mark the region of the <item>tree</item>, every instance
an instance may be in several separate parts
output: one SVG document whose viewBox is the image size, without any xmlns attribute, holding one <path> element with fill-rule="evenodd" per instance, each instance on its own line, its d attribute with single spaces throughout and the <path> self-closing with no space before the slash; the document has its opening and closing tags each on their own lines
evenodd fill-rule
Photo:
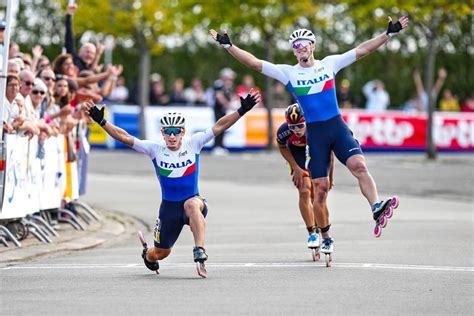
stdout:
<svg viewBox="0 0 474 316">
<path fill-rule="evenodd" d="M 151 55 L 160 53 L 164 48 L 162 37 L 172 33 L 189 31 L 191 29 L 180 22 L 180 11 L 176 1 L 143 0 L 139 1 L 117 0 L 100 1 L 96 0 L 81 0 L 74 21 L 77 32 L 91 30 L 101 34 L 113 35 L 120 42 L 132 41 L 131 49 L 135 49 L 140 55 L 138 85 L 138 102 L 142 109 L 141 114 L 141 134 L 144 135 L 143 108 L 148 104 Z M 100 16 L 106 18 L 90 18 Z"/>
<path fill-rule="evenodd" d="M 424 85 L 429 97 L 428 119 L 427 130 L 427 159 L 435 159 L 437 155 L 433 137 L 433 113 L 435 109 L 436 96 L 431 93 L 433 86 L 435 70 L 436 57 L 439 51 L 443 47 L 447 47 L 447 43 L 452 43 L 459 35 L 460 25 L 468 19 L 472 19 L 472 10 L 469 4 L 465 1 L 435 0 L 428 2 L 420 0 L 404 1 L 383 1 L 379 0 L 362 3 L 356 0 L 346 0 L 347 12 L 353 17 L 358 28 L 364 28 L 369 27 L 374 22 L 379 24 L 385 22 L 386 16 L 391 15 L 394 19 L 400 15 L 407 14 L 410 16 L 411 22 L 415 27 L 415 32 L 410 32 L 417 43 L 417 48 L 423 50 L 423 46 L 427 47 L 425 51 L 424 78 Z"/>
<path fill-rule="evenodd" d="M 311 22 L 317 21 L 321 23 L 322 20 L 318 19 L 317 13 L 320 6 L 313 1 L 309 0 L 292 1 L 286 0 L 272 0 L 250 1 L 248 4 L 238 0 L 229 0 L 221 3 L 218 5 L 214 2 L 203 4 L 201 13 L 203 17 L 207 18 L 203 23 L 206 27 L 218 30 L 225 30 L 230 27 L 229 36 L 240 46 L 245 47 L 245 42 L 250 42 L 256 31 L 264 49 L 264 54 L 261 58 L 270 62 L 274 62 L 275 54 L 275 49 L 281 41 L 287 42 L 290 30 L 300 27 L 312 27 Z M 270 89 L 272 79 L 266 77 L 264 88 L 264 98 L 268 116 L 268 139 L 267 148 L 271 149 L 273 145 L 273 122 L 271 114 L 272 106 L 271 102 Z"/>
</svg>

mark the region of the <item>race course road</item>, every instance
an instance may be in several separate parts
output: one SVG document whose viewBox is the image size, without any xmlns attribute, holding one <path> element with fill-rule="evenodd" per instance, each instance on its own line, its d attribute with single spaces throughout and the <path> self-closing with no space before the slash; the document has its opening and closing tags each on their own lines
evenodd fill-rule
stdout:
<svg viewBox="0 0 474 316">
<path fill-rule="evenodd" d="M 307 235 L 297 207 L 297 192 L 290 180 L 287 169 L 278 153 L 260 153 L 236 153 L 222 158 L 203 153 L 200 162 L 200 192 L 209 202 L 207 225 L 208 279 L 202 279 L 197 275 L 192 260 L 192 236 L 188 228 L 184 229 L 169 258 L 161 262 L 161 274 L 157 276 L 146 269 L 140 257 L 141 248 L 136 237 L 121 238 L 93 249 L 39 258 L 32 261 L 0 267 L 0 315 L 85 315 L 142 315 L 146 314 L 173 315 L 209 314 L 214 315 L 301 315 L 311 313 L 358 315 L 378 314 L 393 315 L 447 314 L 472 315 L 474 310 L 474 155 L 443 154 L 436 162 L 429 162 L 420 154 L 366 154 L 368 166 L 377 183 L 382 198 L 395 193 L 400 197 L 400 206 L 379 239 L 372 236 L 373 223 L 367 202 L 360 193 L 356 181 L 338 161 L 335 173 L 335 188 L 329 192 L 329 204 L 335 248 L 333 268 L 325 268 L 324 260 L 314 263 L 306 246 Z M 89 168 L 88 191 L 83 200 L 100 209 L 119 212 L 141 219 L 152 231 L 160 201 L 160 190 L 152 164 L 145 156 L 129 151 L 96 151 L 92 152 Z M 145 234 L 151 242 L 151 231 Z"/>
</svg>

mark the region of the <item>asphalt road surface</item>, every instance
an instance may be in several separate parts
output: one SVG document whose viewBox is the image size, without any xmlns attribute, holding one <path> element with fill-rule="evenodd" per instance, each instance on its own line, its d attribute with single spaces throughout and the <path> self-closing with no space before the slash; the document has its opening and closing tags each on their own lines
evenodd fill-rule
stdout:
<svg viewBox="0 0 474 316">
<path fill-rule="evenodd" d="M 453 314 L 472 315 L 474 311 L 474 155 L 444 154 L 436 162 L 429 162 L 420 154 L 368 154 L 366 160 L 382 197 L 397 194 L 400 199 L 400 206 L 379 239 L 372 236 L 373 223 L 367 202 L 360 193 L 356 181 L 344 167 L 338 163 L 335 172 L 335 186 L 328 196 L 335 248 L 333 268 L 325 268 L 324 260 L 314 263 L 306 246 L 307 235 L 297 207 L 297 193 L 292 185 L 285 164 L 276 152 L 230 154 L 223 158 L 203 153 L 200 164 L 200 192 L 209 202 L 207 225 L 208 279 L 202 279 L 197 275 L 192 260 L 192 236 L 188 228 L 184 229 L 170 257 L 161 263 L 161 273 L 158 277 L 145 268 L 140 257 L 141 248 L 136 237 L 121 238 L 94 249 L 60 254 L 0 268 L 0 314 L 5 315 L 96 315 L 143 315 L 147 314 L 174 315 L 208 314 L 215 315 L 300 315 L 314 313 L 354 315 L 381 314 L 388 315 Z M 97 208 L 120 212 L 141 220 L 152 229 L 160 201 L 160 190 L 152 164 L 147 157 L 128 151 L 93 151 L 89 168 L 88 193 L 83 199 Z"/>
</svg>

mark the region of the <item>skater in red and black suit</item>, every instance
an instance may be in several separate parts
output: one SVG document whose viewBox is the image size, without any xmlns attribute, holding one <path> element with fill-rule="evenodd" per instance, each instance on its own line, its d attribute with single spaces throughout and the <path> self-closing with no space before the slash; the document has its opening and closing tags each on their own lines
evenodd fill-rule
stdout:
<svg viewBox="0 0 474 316">
<path fill-rule="evenodd" d="M 277 140 L 279 151 L 288 164 L 290 169 L 293 182 L 299 193 L 299 209 L 309 235 L 308 240 L 308 248 L 312 249 L 313 255 L 313 260 L 319 260 L 319 250 L 320 244 L 319 231 L 315 215 L 313 212 L 313 199 L 314 201 L 313 189 L 309 172 L 306 166 L 306 126 L 304 117 L 301 109 L 297 103 L 289 105 L 285 113 L 286 122 L 279 127 L 277 134 Z M 330 184 L 330 188 L 332 187 L 334 162 L 331 154 L 331 160 L 329 176 Z M 325 205 L 323 212 L 326 220 L 330 220 L 327 206 Z"/>
</svg>

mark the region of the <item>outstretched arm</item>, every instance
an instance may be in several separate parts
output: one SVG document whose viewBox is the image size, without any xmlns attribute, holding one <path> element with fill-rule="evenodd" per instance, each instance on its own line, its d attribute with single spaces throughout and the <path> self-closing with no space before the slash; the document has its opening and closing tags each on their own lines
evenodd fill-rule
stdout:
<svg viewBox="0 0 474 316">
<path fill-rule="evenodd" d="M 225 48 L 226 48 L 229 53 L 240 62 L 250 68 L 259 72 L 263 71 L 262 70 L 262 60 L 259 59 L 252 54 L 244 50 L 237 47 L 230 42 L 230 39 L 226 31 L 222 36 L 214 30 L 212 28 L 209 32 L 213 39 Z"/>
<path fill-rule="evenodd" d="M 261 96 L 257 90 L 252 89 L 245 99 L 241 97 L 241 107 L 237 111 L 227 115 L 218 120 L 212 129 L 214 136 L 218 136 L 219 135 L 229 128 L 243 116 L 255 106 L 255 104 L 259 103 L 261 99 Z"/>
<path fill-rule="evenodd" d="M 433 88 L 433 94 L 435 98 L 437 97 L 444 83 L 447 76 L 447 72 L 444 68 L 440 68 L 438 72 L 438 77 L 436 82 Z"/>
<path fill-rule="evenodd" d="M 83 108 L 86 114 L 90 117 L 101 126 L 108 134 L 116 140 L 121 142 L 133 148 L 133 137 L 124 130 L 108 122 L 104 118 L 104 113 L 105 107 L 102 107 L 99 111 L 99 109 L 92 101 L 88 101 L 83 104 Z"/>
<path fill-rule="evenodd" d="M 390 37 L 396 34 L 401 30 L 407 27 L 409 20 L 407 16 L 403 16 L 395 23 L 393 23 L 391 17 L 388 17 L 389 21 L 388 27 L 386 33 L 377 36 L 369 40 L 362 43 L 356 47 L 356 60 L 360 59 L 368 55 L 376 50 L 388 41 Z"/>
</svg>

